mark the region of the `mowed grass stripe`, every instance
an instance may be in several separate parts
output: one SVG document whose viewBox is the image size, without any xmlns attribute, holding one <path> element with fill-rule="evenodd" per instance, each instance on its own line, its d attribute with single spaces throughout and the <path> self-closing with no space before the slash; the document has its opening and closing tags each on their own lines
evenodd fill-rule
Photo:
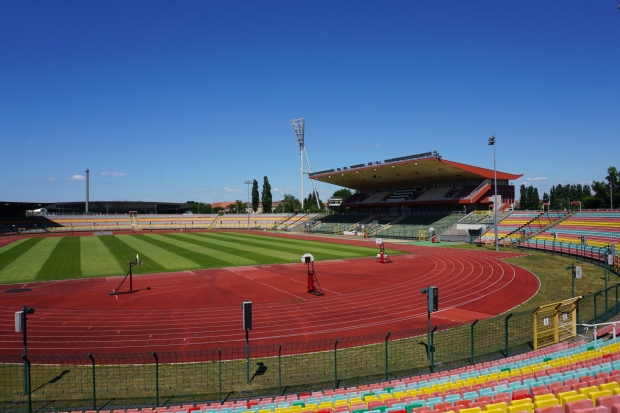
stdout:
<svg viewBox="0 0 620 413">
<path fill-rule="evenodd" d="M 230 266 L 235 265 L 255 265 L 269 263 L 276 263 L 287 262 L 286 259 L 272 255 L 266 255 L 256 249 L 242 249 L 236 248 L 238 245 L 205 238 L 201 236 L 173 234 L 166 234 L 165 237 L 181 242 L 190 243 L 208 250 L 212 254 L 223 257 L 227 260 L 231 262 Z"/>
<path fill-rule="evenodd" d="M 298 245 L 302 248 L 326 249 L 331 252 L 339 252 L 345 254 L 352 253 L 365 255 L 369 254 L 373 255 L 375 252 L 374 246 L 362 247 L 349 245 L 324 242 L 313 240 L 302 240 L 291 238 L 277 237 L 258 235 L 249 235 L 237 233 L 220 233 L 207 234 L 213 236 L 219 236 L 223 235 L 237 239 L 255 239 L 266 245 L 281 246 L 287 246 Z"/>
<path fill-rule="evenodd" d="M 298 260 L 301 255 L 280 249 L 268 248 L 262 247 L 260 243 L 252 243 L 248 244 L 233 240 L 204 238 L 197 235 L 188 235 L 188 238 L 193 238 L 198 242 L 206 243 L 216 249 L 222 250 L 228 253 L 242 256 L 253 259 L 259 264 L 292 262 Z"/>
<path fill-rule="evenodd" d="M 286 254 L 288 262 L 295 261 L 299 259 L 304 253 L 312 253 L 317 259 L 324 260 L 339 259 L 345 257 L 360 257 L 371 256 L 374 251 L 367 248 L 358 248 L 357 250 L 341 251 L 336 251 L 329 245 L 315 242 L 311 243 L 302 241 L 292 242 L 285 244 L 268 242 L 271 237 L 252 238 L 248 238 L 232 236 L 231 237 L 221 233 L 210 235 L 210 237 L 217 239 L 221 243 L 226 242 L 235 245 L 243 245 L 247 248 L 253 249 L 260 248 L 265 251 L 277 251 L 281 254 Z"/>
<path fill-rule="evenodd" d="M 52 238 L 41 238 L 35 245 L 4 268 L 0 274 L 1 281 L 10 283 L 17 282 L 31 281 L 35 280 L 40 270 L 55 248 L 62 238 L 58 237 Z"/>
<path fill-rule="evenodd" d="M 201 268 L 198 264 L 175 253 L 149 243 L 144 240 L 145 237 L 149 237 L 149 235 L 121 235 L 116 237 L 128 245 L 127 251 L 134 251 L 134 258 L 136 253 L 140 254 L 140 261 L 144 262 L 146 267 L 147 263 L 152 261 L 162 267 L 165 271 L 174 270 L 180 270 Z M 142 258 L 143 253 L 145 258 Z"/>
<path fill-rule="evenodd" d="M 219 251 L 215 251 L 202 246 L 187 242 L 184 236 L 183 241 L 163 235 L 149 235 L 144 238 L 145 241 L 164 249 L 186 258 L 196 263 L 202 268 L 211 268 L 232 266 L 239 265 L 248 265 L 255 264 L 255 262 L 238 256 L 226 254 Z"/>
<path fill-rule="evenodd" d="M 129 269 L 129 262 L 135 261 L 135 249 L 131 247 L 116 236 L 103 236 L 99 238 L 113 256 L 120 267 L 124 269 L 122 273 L 126 273 Z M 137 274 L 141 273 L 158 272 L 162 272 L 166 270 L 166 268 L 160 265 L 149 257 L 146 253 L 141 253 L 140 260 L 144 262 L 144 266 L 134 266 L 132 272 Z M 116 273 L 108 275 L 117 275 Z"/>
<path fill-rule="evenodd" d="M 41 280 L 66 279 L 82 277 L 81 269 L 80 254 L 81 249 L 80 240 L 81 237 L 63 237 L 56 245 L 48 258 L 38 272 L 36 279 Z"/>
<path fill-rule="evenodd" d="M 2 280 L 2 270 L 9 265 L 23 254 L 27 253 L 30 249 L 43 240 L 43 238 L 31 238 L 29 239 L 24 239 L 13 243 L 8 246 L 3 248 L 0 251 L 0 283 Z"/>
<path fill-rule="evenodd" d="M 83 276 L 88 277 L 117 274 L 120 275 L 126 273 L 127 269 L 122 267 L 111 252 L 101 240 L 105 236 L 84 236 L 80 238 L 81 244 L 81 271 Z"/>
</svg>

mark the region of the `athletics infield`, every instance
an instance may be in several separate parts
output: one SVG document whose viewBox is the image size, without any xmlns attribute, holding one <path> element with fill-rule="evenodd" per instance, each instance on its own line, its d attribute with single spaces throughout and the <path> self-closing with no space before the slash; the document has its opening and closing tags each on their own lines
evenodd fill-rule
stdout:
<svg viewBox="0 0 620 413">
<path fill-rule="evenodd" d="M 151 351 L 191 351 L 213 348 L 242 347 L 245 343 L 241 304 L 246 298 L 253 302 L 253 329 L 249 334 L 252 345 L 290 343 L 366 335 L 427 327 L 426 297 L 419 290 L 430 285 L 439 287 L 439 311 L 432 314 L 432 325 L 448 325 L 458 322 L 487 318 L 506 312 L 531 298 L 539 289 L 539 278 L 525 269 L 506 263 L 501 259 L 523 254 L 428 247 L 390 243 L 389 248 L 405 251 L 404 255 L 393 256 L 391 263 L 380 264 L 375 257 L 316 262 L 315 270 L 325 296 L 316 296 L 306 292 L 307 268 L 302 262 L 294 263 L 140 275 L 133 276 L 134 293 L 114 296 L 108 293 L 117 287 L 122 277 L 111 277 L 5 285 L 0 285 L 0 355 L 19 355 L 22 350 L 22 334 L 14 332 L 14 313 L 26 304 L 37 311 L 28 317 L 28 354 L 66 354 L 99 353 L 114 354 Z M 331 238 L 324 241 L 369 246 L 374 240 Z M 271 234 L 268 236 L 301 237 L 305 235 Z M 5 292 L 19 288 L 27 291 L 16 293 Z"/>
</svg>

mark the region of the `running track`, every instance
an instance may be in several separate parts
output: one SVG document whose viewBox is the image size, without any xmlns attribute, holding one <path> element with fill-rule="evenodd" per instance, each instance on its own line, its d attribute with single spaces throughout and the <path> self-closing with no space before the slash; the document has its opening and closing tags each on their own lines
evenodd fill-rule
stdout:
<svg viewBox="0 0 620 413">
<path fill-rule="evenodd" d="M 22 334 L 14 332 L 14 314 L 24 304 L 36 309 L 36 313 L 28 317 L 28 354 L 125 353 L 151 351 L 181 351 L 244 346 L 245 335 L 242 326 L 241 302 L 250 298 L 254 308 L 254 327 L 250 334 L 252 345 L 288 343 L 374 334 L 426 327 L 426 297 L 419 290 L 429 285 L 438 285 L 440 310 L 432 315 L 432 325 L 446 325 L 469 320 L 488 318 L 510 310 L 532 297 L 539 289 L 539 279 L 528 271 L 500 260 L 521 254 L 390 244 L 388 248 L 408 251 L 407 255 L 394 256 L 391 264 L 379 264 L 375 258 L 352 259 L 315 263 L 315 270 L 325 296 L 319 297 L 306 293 L 306 266 L 302 263 L 190 271 L 134 276 L 134 295 L 109 296 L 109 292 L 116 287 L 122 277 L 113 277 L 0 286 L 0 355 L 20 355 L 22 347 Z M 375 240 L 347 240 L 339 238 L 327 241 L 368 246 Z M 27 293 L 4 293 L 13 288 L 31 288 Z M 276 236 L 301 237 L 281 234 Z"/>
</svg>

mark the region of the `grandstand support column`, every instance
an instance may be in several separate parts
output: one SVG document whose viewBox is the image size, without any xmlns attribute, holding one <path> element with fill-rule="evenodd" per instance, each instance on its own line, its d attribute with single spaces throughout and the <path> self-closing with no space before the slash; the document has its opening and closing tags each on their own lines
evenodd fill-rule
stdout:
<svg viewBox="0 0 620 413">
<path fill-rule="evenodd" d="M 496 139 L 494 135 L 488 139 L 488 145 L 493 146 L 494 158 L 494 199 L 493 197 L 494 203 L 494 230 L 495 246 L 495 250 L 498 251 L 498 231 L 497 212 L 498 208 L 497 195 L 497 191 L 496 158 Z"/>
</svg>

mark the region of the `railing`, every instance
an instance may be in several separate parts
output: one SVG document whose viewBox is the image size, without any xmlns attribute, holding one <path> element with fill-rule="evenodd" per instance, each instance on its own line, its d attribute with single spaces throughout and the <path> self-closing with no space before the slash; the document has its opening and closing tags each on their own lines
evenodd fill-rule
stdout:
<svg viewBox="0 0 620 413">
<path fill-rule="evenodd" d="M 465 197 L 461 197 L 460 199 L 468 199 L 470 200 L 474 198 L 486 185 L 490 185 L 491 183 L 490 179 L 487 179 L 481 183 L 477 188 L 473 190 L 470 194 Z"/>
</svg>

